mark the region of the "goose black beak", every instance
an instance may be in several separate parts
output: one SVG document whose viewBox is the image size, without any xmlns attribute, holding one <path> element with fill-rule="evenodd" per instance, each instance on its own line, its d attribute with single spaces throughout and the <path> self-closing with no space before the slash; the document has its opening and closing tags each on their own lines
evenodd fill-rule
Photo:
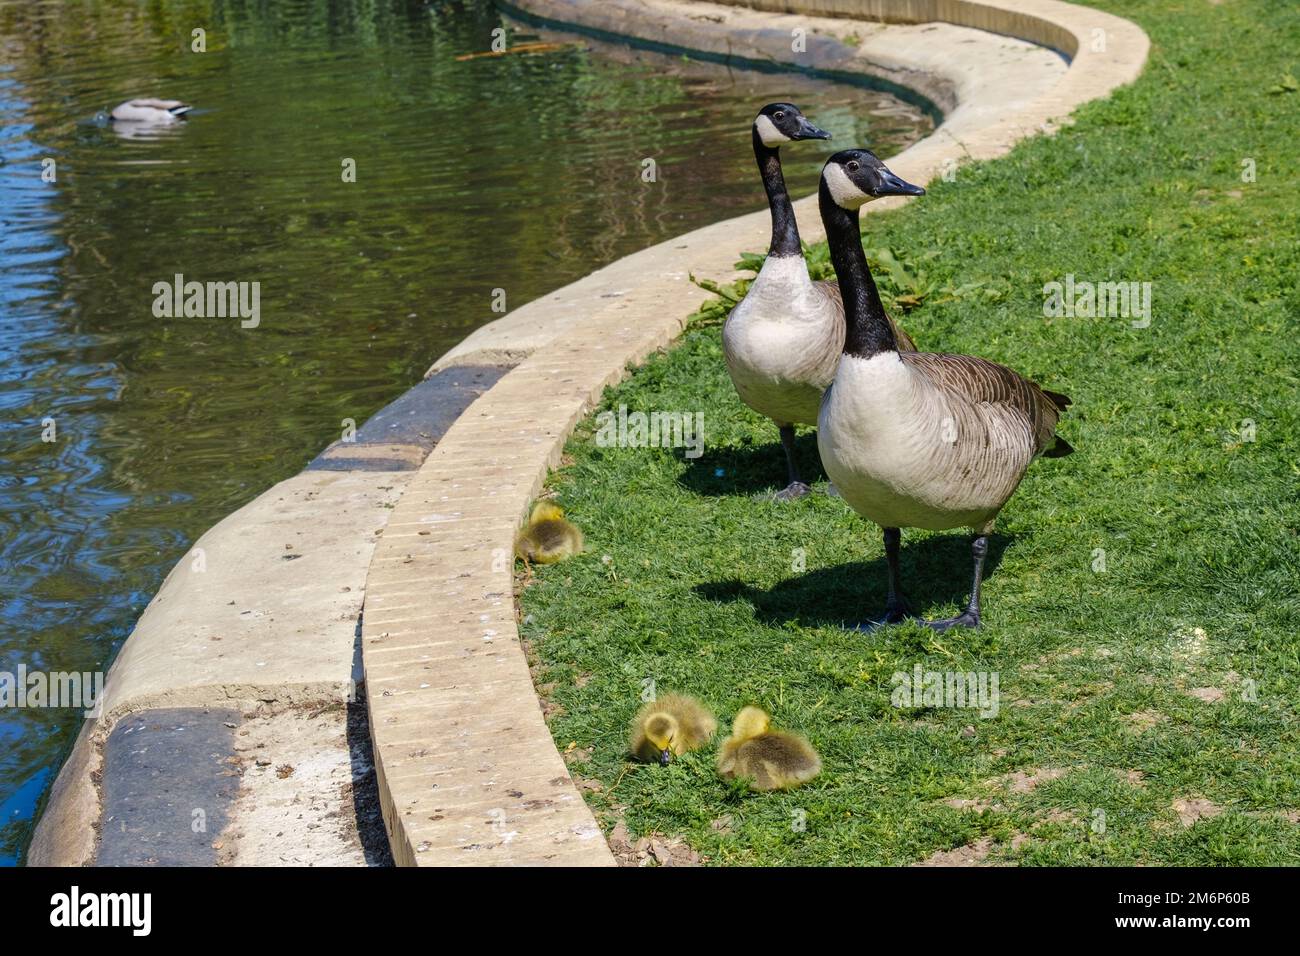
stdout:
<svg viewBox="0 0 1300 956">
<path fill-rule="evenodd" d="M 883 168 L 877 173 L 879 181 L 874 191 L 874 196 L 879 197 L 899 195 L 908 196 L 917 196 L 924 195 L 926 191 L 924 188 L 907 182 L 888 170 Z"/>
<path fill-rule="evenodd" d="M 829 140 L 832 138 L 831 134 L 813 125 L 804 117 L 799 117 L 799 127 L 795 139 L 800 140 L 814 139 L 825 140 Z"/>
<path fill-rule="evenodd" d="M 666 766 L 671 762 L 671 751 L 667 749 L 662 750 L 659 758 L 661 765 Z"/>
</svg>

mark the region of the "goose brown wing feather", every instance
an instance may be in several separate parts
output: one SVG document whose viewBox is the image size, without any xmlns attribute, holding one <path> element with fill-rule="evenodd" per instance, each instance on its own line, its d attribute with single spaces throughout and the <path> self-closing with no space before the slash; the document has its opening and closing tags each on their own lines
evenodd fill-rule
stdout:
<svg viewBox="0 0 1300 956">
<path fill-rule="evenodd" d="M 1006 407 L 1022 414 L 1031 427 L 1035 455 L 1052 450 L 1059 443 L 1054 433 L 1062 410 L 1070 404 L 1070 398 L 1061 394 L 1047 391 L 1005 366 L 972 356 L 952 354 L 911 352 L 899 354 L 903 361 L 922 374 L 936 386 L 971 403 Z"/>
<path fill-rule="evenodd" d="M 820 280 L 815 283 L 833 304 L 835 311 L 840 318 L 841 325 L 843 324 L 844 308 L 842 294 L 838 282 L 833 280 Z M 916 352 L 916 346 L 910 335 L 897 324 L 892 317 L 886 315 L 890 325 L 893 330 L 899 352 Z"/>
<path fill-rule="evenodd" d="M 814 283 L 832 303 L 836 312 L 842 316 L 844 312 L 843 299 L 841 290 L 837 281 L 833 280 L 817 280 Z"/>
</svg>

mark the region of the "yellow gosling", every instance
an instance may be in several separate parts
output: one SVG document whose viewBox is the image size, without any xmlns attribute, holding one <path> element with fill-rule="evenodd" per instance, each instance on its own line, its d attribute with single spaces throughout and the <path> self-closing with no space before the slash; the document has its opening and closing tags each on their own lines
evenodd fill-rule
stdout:
<svg viewBox="0 0 1300 956">
<path fill-rule="evenodd" d="M 821 758 L 806 740 L 792 733 L 771 730 L 769 716 L 759 708 L 751 706 L 743 708 L 734 720 L 732 735 L 721 746 L 718 761 L 718 773 L 725 779 L 747 779 L 753 789 L 765 791 L 794 788 L 814 778 L 821 770 Z"/>
<path fill-rule="evenodd" d="M 715 716 L 702 704 L 693 698 L 682 695 L 666 694 L 642 707 L 633 720 L 629 748 L 631 754 L 639 760 L 667 765 L 675 755 L 700 748 L 712 739 L 717 727 Z"/>
<path fill-rule="evenodd" d="M 584 542 L 581 530 L 574 524 L 566 519 L 562 510 L 551 502 L 543 501 L 536 504 L 528 521 L 516 537 L 515 546 L 516 556 L 522 559 L 531 571 L 531 562 L 550 564 L 581 553 Z"/>
</svg>

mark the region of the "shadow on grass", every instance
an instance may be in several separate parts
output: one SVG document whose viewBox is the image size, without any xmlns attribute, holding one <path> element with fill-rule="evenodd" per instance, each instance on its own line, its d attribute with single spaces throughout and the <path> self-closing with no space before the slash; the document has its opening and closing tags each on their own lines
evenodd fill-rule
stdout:
<svg viewBox="0 0 1300 956">
<path fill-rule="evenodd" d="M 766 590 L 732 579 L 701 583 L 693 589 L 700 597 L 714 602 L 747 601 L 754 606 L 756 619 L 769 624 L 794 623 L 809 627 L 850 625 L 879 618 L 884 610 L 888 577 L 887 564 L 883 556 L 868 562 L 854 562 L 796 574 Z M 906 531 L 900 557 L 902 585 L 915 613 L 927 619 L 948 615 L 947 607 L 963 608 L 968 600 L 972 569 L 969 535 L 951 535 L 906 545 Z M 988 598 L 988 585 L 1011 538 L 1005 535 L 991 534 L 984 570 L 984 596 Z"/>
<path fill-rule="evenodd" d="M 706 496 L 753 495 L 776 492 L 787 484 L 787 469 L 785 457 L 776 427 L 770 429 L 772 441 L 759 445 L 706 448 L 702 457 L 691 461 L 678 480 L 684 487 L 697 494 Z M 810 485 L 826 478 L 820 462 L 815 432 L 809 431 L 796 436 L 796 463 L 803 481 Z"/>
</svg>

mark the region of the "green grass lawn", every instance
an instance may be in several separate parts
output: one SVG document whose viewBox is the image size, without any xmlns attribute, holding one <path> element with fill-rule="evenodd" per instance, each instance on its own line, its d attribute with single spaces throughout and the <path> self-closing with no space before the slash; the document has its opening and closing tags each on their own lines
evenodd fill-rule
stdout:
<svg viewBox="0 0 1300 956">
<path fill-rule="evenodd" d="M 1137 1 L 1102 5 L 1139 22 L 1153 38 L 1151 61 L 1137 84 L 1079 111 L 1075 126 L 1025 142 L 1006 158 L 968 166 L 899 213 L 863 216 L 868 250 L 892 249 L 897 268 L 872 255 L 894 310 L 924 349 L 971 353 L 1003 363 L 1075 399 L 1059 430 L 1078 450 L 1070 458 L 1037 461 L 1002 515 L 990 555 L 982 630 L 936 635 L 910 623 L 866 635 L 839 627 L 882 611 L 886 578 L 879 530 L 824 490 L 789 506 L 767 500 L 785 479 L 775 428 L 738 402 L 721 361 L 718 306 L 702 312 L 679 341 L 605 396 L 603 408 L 704 412 L 705 454 L 693 461 L 674 449 L 597 447 L 591 420 L 569 442 L 570 464 L 550 479 L 558 500 L 587 534 L 585 555 L 544 569 L 521 597 L 523 625 L 556 739 L 604 826 L 681 837 L 713 864 L 907 864 L 959 847 L 966 858 L 1027 864 L 1300 864 L 1300 294 L 1297 290 L 1300 12 L 1292 2 Z M 807 787 L 780 794 L 751 793 L 716 778 L 713 747 L 659 768 L 627 762 L 626 729 L 648 679 L 659 690 L 692 693 L 714 707 L 723 726 L 748 702 L 768 708 L 776 726 L 803 732 L 822 753 L 825 771 Z M 968 536 L 904 530 L 902 565 L 910 598 L 927 618 L 956 614 L 969 586 Z M 1140 329 L 1125 318 L 1044 318 L 1043 285 L 1066 278 L 1152 282 L 1152 324 Z M 996 673 L 1001 691 L 996 717 L 944 706 L 894 707 L 892 676 L 923 670 Z M 805 469 L 818 474 L 814 433 L 799 438 Z"/>
</svg>

